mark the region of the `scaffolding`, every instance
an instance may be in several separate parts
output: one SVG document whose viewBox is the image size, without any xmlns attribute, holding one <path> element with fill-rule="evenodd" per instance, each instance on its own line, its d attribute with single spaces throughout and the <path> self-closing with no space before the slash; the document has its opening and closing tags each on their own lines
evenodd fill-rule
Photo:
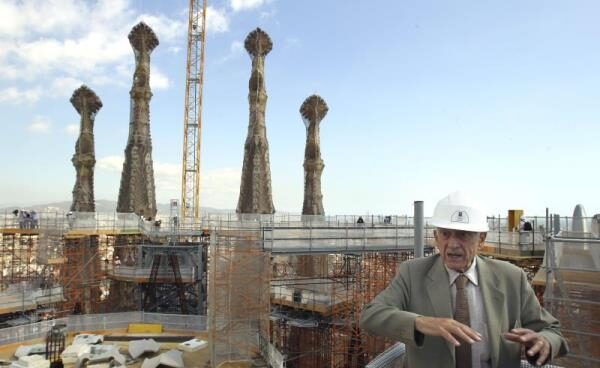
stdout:
<svg viewBox="0 0 600 368">
<path fill-rule="evenodd" d="M 145 292 L 150 284 L 152 256 L 166 246 L 177 261 L 177 267 L 170 267 L 169 280 L 173 280 L 172 274 L 176 270 L 180 280 L 173 289 L 165 286 L 164 267 L 159 267 L 158 278 L 160 301 L 165 308 L 149 308 L 155 311 L 172 312 L 171 304 L 162 300 L 170 298 L 172 289 L 183 295 L 186 302 L 179 305 L 178 311 L 190 306 L 190 313 L 206 313 L 206 294 L 202 278 L 206 276 L 206 247 L 191 241 L 202 238 L 201 234 L 187 238 L 185 243 L 164 244 L 167 240 L 179 242 L 179 238 L 172 238 L 173 231 L 163 231 L 157 228 L 153 222 L 144 221 L 136 214 L 64 213 L 49 212 L 40 214 L 39 228 L 33 229 L 4 228 L 0 233 L 0 253 L 3 264 L 2 285 L 11 286 L 9 295 L 0 295 L 5 299 L 23 299 L 19 311 L 53 306 L 53 316 L 121 311 L 140 310 Z M 21 282 L 29 282 L 24 286 L 14 287 Z M 41 294 L 36 291 L 35 287 L 43 288 Z M 21 296 L 26 288 L 28 297 Z M 38 303 L 30 306 L 29 299 Z"/>
<path fill-rule="evenodd" d="M 269 322 L 270 302 L 269 298 L 270 264 L 270 253 L 263 251 L 261 229 L 258 221 L 253 228 L 239 229 L 215 229 L 211 235 L 208 313 L 211 360 L 214 368 L 225 362 L 244 361 L 251 361 L 259 356 L 261 350 L 260 341 L 269 341 Z"/>
<path fill-rule="evenodd" d="M 63 285 L 64 291 L 65 301 L 61 307 L 61 315 L 76 314 L 88 314 L 100 312 L 101 304 L 100 296 L 101 294 L 101 285 L 104 275 L 99 254 L 99 242 L 97 236 L 65 236 L 63 250 L 66 260 L 60 269 L 60 276 L 59 283 Z"/>
<path fill-rule="evenodd" d="M 413 256 L 415 222 L 410 217 L 365 216 L 362 224 L 356 224 L 356 216 L 237 215 L 233 214 L 206 215 L 200 223 L 186 224 L 177 228 L 166 218 L 162 227 L 131 214 L 93 214 L 75 213 L 68 216 L 64 214 L 40 214 L 40 229 L 18 229 L 5 217 L 8 226 L 0 231 L 0 250 L 2 266 L 2 283 L 12 285 L 19 300 L 20 311 L 58 305 L 63 314 L 72 314 L 79 308 L 82 313 L 101 313 L 143 309 L 144 292 L 150 281 L 154 254 L 177 254 L 179 276 L 174 276 L 173 267 L 163 257 L 156 272 L 156 280 L 166 284 L 179 278 L 186 286 L 183 292 L 190 313 L 203 316 L 208 298 L 211 355 L 215 366 L 225 362 L 254 359 L 259 353 L 279 367 L 362 367 L 391 345 L 390 341 L 368 336 L 359 329 L 358 321 L 361 308 L 386 287 L 395 274 L 399 263 Z M 556 261 L 543 268 L 544 281 L 535 287 L 539 297 L 545 290 L 544 303 L 561 321 L 573 352 L 566 359 L 564 365 L 586 367 L 598 364 L 600 288 L 598 282 L 600 240 L 597 233 L 589 233 L 583 238 L 569 230 L 550 239 L 552 252 L 545 252 Z M 21 295 L 29 294 L 30 284 L 17 288 L 18 282 L 30 282 L 36 287 L 35 280 L 41 280 L 49 293 L 36 295 L 32 307 Z M 299 271 L 294 259 L 299 256 L 315 267 L 311 272 Z M 181 300 L 180 288 L 173 287 L 162 300 Z M 510 239 L 509 231 L 500 230 L 499 240 Z M 556 279 L 546 283 L 545 276 L 549 269 Z M 426 227 L 425 239 L 431 244 L 431 227 Z M 181 303 L 169 303 L 179 312 Z M 432 253 L 434 249 L 426 246 L 425 253 Z M 203 230 L 210 227 L 210 238 Z"/>
<path fill-rule="evenodd" d="M 545 268 L 545 288 L 543 299 L 546 309 L 561 321 L 561 331 L 569 343 L 570 351 L 566 357 L 560 359 L 557 363 L 569 367 L 597 367 L 600 363 L 600 239 L 589 233 L 563 231 L 557 235 L 548 238 L 547 245 Z"/>
<path fill-rule="evenodd" d="M 62 288 L 56 280 L 57 270 L 64 259 L 59 251 L 52 251 L 47 247 L 40 235 L 39 225 L 23 227 L 19 224 L 16 216 L 5 216 L 4 223 L 6 227 L 0 229 L 0 321 L 6 321 L 9 325 L 34 321 L 54 313 L 53 306 L 63 301 Z"/>
<path fill-rule="evenodd" d="M 339 368 L 344 367 L 364 367 L 368 361 L 387 348 L 392 342 L 379 337 L 369 336 L 359 329 L 359 320 L 362 307 L 386 287 L 395 275 L 400 262 L 412 258 L 414 252 L 410 251 L 401 252 L 391 251 L 389 252 L 358 252 L 327 255 L 327 271 L 325 275 L 317 275 L 310 277 L 295 274 L 289 258 L 277 256 L 273 265 L 274 274 L 271 285 L 271 301 L 272 305 L 271 324 L 271 343 L 286 356 L 285 364 L 286 368 L 315 367 Z M 315 256 L 303 255 L 307 260 L 313 257 L 324 258 L 319 252 Z"/>
<path fill-rule="evenodd" d="M 29 231 L 23 233 L 17 229 L 12 230 L 8 229 L 0 232 L 0 265 L 1 269 L 0 276 L 0 287 L 5 287 L 13 283 L 17 283 L 23 281 L 29 281 L 36 277 L 41 268 L 36 261 L 36 257 L 38 245 L 38 235 Z"/>
</svg>

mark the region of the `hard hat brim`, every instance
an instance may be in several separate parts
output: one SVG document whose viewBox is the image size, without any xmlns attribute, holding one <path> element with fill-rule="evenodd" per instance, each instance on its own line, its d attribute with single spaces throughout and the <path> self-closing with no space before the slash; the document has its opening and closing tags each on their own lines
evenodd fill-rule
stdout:
<svg viewBox="0 0 600 368">
<path fill-rule="evenodd" d="M 483 232 L 487 233 L 489 231 L 489 227 L 487 225 L 483 226 L 474 224 L 455 222 L 433 220 L 429 223 L 433 226 L 437 228 L 441 228 L 455 230 L 459 230 L 473 232 Z"/>
</svg>

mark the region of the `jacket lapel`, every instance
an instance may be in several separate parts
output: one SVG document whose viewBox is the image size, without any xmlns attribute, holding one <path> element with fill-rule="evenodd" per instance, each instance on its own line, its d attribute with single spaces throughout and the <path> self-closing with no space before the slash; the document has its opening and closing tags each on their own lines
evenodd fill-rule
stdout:
<svg viewBox="0 0 600 368">
<path fill-rule="evenodd" d="M 426 289 L 433 309 L 435 313 L 435 317 L 453 318 L 448 274 L 443 264 L 443 260 L 439 255 L 438 258 L 431 268 L 427 276 L 426 285 Z M 451 355 L 454 356 L 454 346 L 449 343 L 446 343 Z"/>
<path fill-rule="evenodd" d="M 477 263 L 477 267 L 478 277 L 486 315 L 487 319 L 488 329 L 489 346 L 492 363 L 492 367 L 497 367 L 499 359 L 501 339 L 500 333 L 502 326 L 507 324 L 508 317 L 506 313 L 506 309 L 504 303 L 504 293 L 496 286 L 500 284 L 498 277 L 490 267 L 487 260 L 478 256 Z"/>
</svg>

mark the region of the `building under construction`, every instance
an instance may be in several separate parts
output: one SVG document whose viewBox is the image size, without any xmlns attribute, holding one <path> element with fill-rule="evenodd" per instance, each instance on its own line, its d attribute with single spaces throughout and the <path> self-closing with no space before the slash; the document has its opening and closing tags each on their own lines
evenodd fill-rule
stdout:
<svg viewBox="0 0 600 368">
<path fill-rule="evenodd" d="M 211 343 L 211 362 L 216 365 L 232 361 L 251 361 L 260 358 L 274 367 L 365 367 L 394 342 L 364 334 L 358 327 L 360 309 L 386 286 L 393 277 L 399 263 L 413 256 L 420 245 L 415 233 L 415 218 L 397 217 L 374 217 L 361 224 L 356 224 L 356 217 L 296 216 L 259 215 L 250 217 L 233 214 L 206 216 L 198 226 L 188 228 L 160 227 L 133 215 L 119 214 L 113 217 L 96 214 L 75 213 L 69 216 L 41 214 L 39 229 L 20 229 L 9 213 L 2 222 L 2 315 L 5 327 L 50 318 L 58 318 L 76 314 L 110 316 L 120 311 L 139 311 L 178 315 L 187 314 L 203 321 Z M 541 270 L 551 269 L 554 279 L 548 288 L 542 272 L 533 285 L 546 287 L 541 294 L 548 308 L 560 318 L 573 353 L 561 360 L 566 367 L 593 366 L 598 357 L 597 304 L 598 293 L 597 240 L 590 231 L 584 240 L 574 237 L 572 232 L 565 230 L 546 239 L 555 244 L 553 258 Z M 114 282 L 128 282 L 140 299 L 122 304 L 108 302 Z M 300 256 L 325 265 L 312 276 L 300 275 L 294 262 Z M 128 259 L 116 259 L 117 238 L 128 239 L 128 247 L 136 250 Z M 415 253 L 431 254 L 429 227 L 425 226 L 423 247 Z M 499 246 L 506 251 L 514 247 L 523 247 L 523 252 L 528 252 L 528 244 L 488 243 L 490 247 Z M 585 267 L 573 272 L 571 264 L 586 261 Z M 208 228 L 211 236 L 202 231 Z"/>
</svg>

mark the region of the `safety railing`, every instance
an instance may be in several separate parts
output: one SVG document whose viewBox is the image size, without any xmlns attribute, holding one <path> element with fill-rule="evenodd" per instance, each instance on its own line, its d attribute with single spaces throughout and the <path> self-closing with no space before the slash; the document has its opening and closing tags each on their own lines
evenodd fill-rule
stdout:
<svg viewBox="0 0 600 368">
<path fill-rule="evenodd" d="M 41 285 L 35 285 L 29 282 L 23 282 L 16 284 L 11 284 L 5 289 L 0 292 L 0 310 L 2 313 L 21 312 L 37 309 L 41 306 L 64 301 L 62 286 L 51 286 L 41 287 Z"/>
<path fill-rule="evenodd" d="M 573 232 L 561 232 L 557 236 L 549 237 L 546 246 L 546 258 L 543 266 L 546 272 L 545 291 L 543 296 L 545 307 L 561 321 L 563 335 L 567 338 L 570 348 L 570 353 L 563 359 L 565 366 L 582 367 L 595 367 L 600 366 L 600 240 L 590 237 L 584 238 L 577 233 L 578 237 L 573 237 Z"/>
<path fill-rule="evenodd" d="M 394 225 L 386 226 L 379 225 L 375 226 L 358 226 L 352 224 L 346 227 L 338 226 L 329 227 L 325 226 L 285 227 L 263 228 L 264 248 L 274 254 L 279 253 L 295 254 L 304 253 L 335 253 L 381 251 L 400 251 L 411 250 L 415 247 L 414 234 L 414 227 L 399 227 Z M 430 233 L 425 238 L 431 241 Z"/>
<path fill-rule="evenodd" d="M 83 315 L 74 315 L 64 318 L 43 321 L 19 326 L 0 329 L 0 345 L 22 342 L 39 338 L 45 337 L 47 333 L 54 325 L 65 324 L 68 332 L 96 331 L 123 328 L 127 328 L 130 323 L 160 323 L 166 329 L 174 330 L 197 331 L 202 331 L 206 330 L 206 316 L 202 315 L 178 315 L 170 314 L 148 313 L 140 311 L 135 312 Z"/>
<path fill-rule="evenodd" d="M 38 226 L 47 234 L 61 235 L 64 233 L 79 234 L 108 232 L 118 234 L 141 233 L 151 237 L 167 237 L 174 240 L 188 236 L 199 236 L 204 230 L 223 229 L 264 229 L 267 243 L 265 247 L 275 252 L 289 249 L 293 251 L 343 251 L 355 249 L 364 251 L 373 250 L 403 249 L 413 243 L 414 218 L 409 216 L 387 215 L 354 215 L 314 216 L 280 213 L 269 215 L 239 214 L 230 212 L 203 215 L 198 222 L 180 222 L 176 216 L 160 216 L 149 221 L 131 213 L 92 213 L 70 212 L 66 213 L 47 211 L 38 214 Z M 545 217 L 528 217 L 532 230 L 509 231 L 507 218 L 489 217 L 488 222 L 490 228 L 486 242 L 489 247 L 487 250 L 496 254 L 541 257 L 544 251 L 543 241 L 545 234 L 549 232 L 553 221 L 547 221 Z M 598 222 L 596 218 L 579 218 L 561 217 L 558 221 L 562 230 L 570 231 L 574 228 L 587 228 L 592 236 L 598 237 L 596 230 Z M 18 217 L 8 211 L 0 215 L 0 226 L 7 228 L 19 227 Z M 425 235 L 426 243 L 433 245 L 433 228 L 429 225 L 430 219 L 425 217 Z M 58 254 L 48 254 L 45 258 L 60 257 L 59 248 L 44 246 L 46 252 L 53 252 Z"/>
<path fill-rule="evenodd" d="M 116 278 L 125 279 L 138 279 L 148 280 L 150 277 L 152 268 L 150 267 L 131 266 L 121 265 L 114 265 L 109 269 L 107 270 L 108 275 Z M 191 282 L 196 281 L 195 267 L 180 267 L 179 270 L 182 282 Z M 157 279 L 167 279 L 169 280 L 173 278 L 173 270 L 165 266 L 158 268 Z"/>
<path fill-rule="evenodd" d="M 396 343 L 379 355 L 365 366 L 365 368 L 392 368 L 399 367 L 399 363 L 403 357 L 405 353 L 405 345 L 402 343 Z M 520 364 L 520 368 L 528 368 L 541 367 L 539 366 L 534 366 L 525 360 L 522 360 Z M 550 365 L 542 365 L 541 368 L 561 368 L 560 366 Z"/>
</svg>

